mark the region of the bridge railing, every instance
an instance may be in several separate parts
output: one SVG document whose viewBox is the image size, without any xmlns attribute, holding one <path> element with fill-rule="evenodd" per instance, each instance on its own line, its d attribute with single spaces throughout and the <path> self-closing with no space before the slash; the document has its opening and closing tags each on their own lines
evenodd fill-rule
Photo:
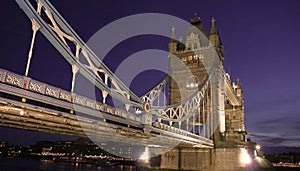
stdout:
<svg viewBox="0 0 300 171">
<path fill-rule="evenodd" d="M 72 93 L 61 89 L 35 80 L 28 77 L 19 75 L 8 71 L 6 70 L 0 69 L 0 82 L 22 89 L 37 93 L 68 102 L 73 104 L 82 106 L 103 112 L 120 117 L 128 119 L 134 121 L 141 122 L 142 120 L 141 116 L 113 107 L 88 98 L 86 97 L 81 96 L 73 92 Z"/>
</svg>

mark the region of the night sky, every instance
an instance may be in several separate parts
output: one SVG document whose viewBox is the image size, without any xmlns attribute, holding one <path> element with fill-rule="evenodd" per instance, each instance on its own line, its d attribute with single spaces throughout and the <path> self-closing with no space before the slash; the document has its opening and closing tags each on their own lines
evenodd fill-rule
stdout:
<svg viewBox="0 0 300 171">
<path fill-rule="evenodd" d="M 195 12 L 201 17 L 202 23 L 209 34 L 211 16 L 216 18 L 216 26 L 220 31 L 222 41 L 225 48 L 225 70 L 231 74 L 232 81 L 239 78 L 244 91 L 245 103 L 245 120 L 246 130 L 251 132 L 251 138 L 264 146 L 279 146 L 300 147 L 300 85 L 300 66 L 300 41 L 300 2 L 296 0 L 267 0 L 263 1 L 259 0 L 249 1 L 232 0 L 226 1 L 219 0 L 211 1 L 200 1 L 192 0 L 186 1 L 172 0 L 161 0 L 142 1 L 138 0 L 124 1 L 76 1 L 66 0 L 62 1 L 52 0 L 53 5 L 81 37 L 84 41 L 88 41 L 93 34 L 106 25 L 120 18 L 130 15 L 142 13 L 162 13 L 172 15 L 188 21 L 192 18 Z M 0 67 L 19 74 L 24 75 L 32 31 L 29 19 L 13 0 L 0 1 L 0 40 L 1 58 Z M 71 67 L 65 60 L 39 32 L 35 44 L 29 76 L 37 80 L 54 85 L 63 89 L 70 90 L 71 74 Z M 135 37 L 122 42 L 112 49 L 106 58 L 105 63 L 113 70 L 117 67 L 118 62 L 136 52 L 146 49 L 158 49 L 167 50 L 169 39 L 156 36 L 146 36 Z M 12 144 L 33 144 L 38 140 L 56 140 L 75 139 L 70 137 L 4 128 L 0 128 L 0 140 L 7 141 Z M 140 94 L 151 87 L 133 87 L 134 91 Z M 157 78 L 149 79 L 140 77 L 139 79 L 151 80 L 153 84 L 163 76 L 158 74 Z M 163 28 L 169 29 L 171 35 L 171 28 Z"/>
</svg>

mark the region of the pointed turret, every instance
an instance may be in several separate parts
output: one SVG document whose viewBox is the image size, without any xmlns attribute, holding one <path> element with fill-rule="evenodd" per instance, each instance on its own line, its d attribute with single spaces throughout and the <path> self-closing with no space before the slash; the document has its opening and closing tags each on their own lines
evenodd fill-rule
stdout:
<svg viewBox="0 0 300 171">
<path fill-rule="evenodd" d="M 211 20 L 212 24 L 210 32 L 210 35 L 218 35 L 217 28 L 216 30 L 215 23 L 215 19 L 213 16 Z"/>
<path fill-rule="evenodd" d="M 241 84 L 239 78 L 237 78 L 237 88 L 241 89 Z"/>
<path fill-rule="evenodd" d="M 224 57 L 223 50 L 224 48 L 221 41 L 220 37 L 219 30 L 216 29 L 215 23 L 215 19 L 213 16 L 211 20 L 212 24 L 210 32 L 209 39 L 209 40 L 211 43 L 211 44 L 215 49 L 218 54 L 220 59 L 222 62 L 223 65 L 224 63 Z"/>
<path fill-rule="evenodd" d="M 201 24 L 201 22 L 200 17 L 198 17 L 196 12 L 195 11 L 194 16 L 191 20 L 191 24 L 197 25 L 195 24 Z"/>
<path fill-rule="evenodd" d="M 191 20 L 191 24 L 201 31 L 206 37 L 207 35 L 207 34 L 203 26 L 202 27 L 202 22 L 200 18 L 201 17 L 198 17 L 196 12 L 195 11 L 194 16 Z"/>
<path fill-rule="evenodd" d="M 212 24 L 210 32 L 209 39 L 212 45 L 216 48 L 220 46 L 220 37 L 217 31 L 215 24 L 215 19 L 216 18 L 212 17 L 211 22 Z"/>
<path fill-rule="evenodd" d="M 240 98 L 240 100 L 243 100 L 243 92 L 241 86 L 240 80 L 238 78 L 237 80 L 236 83 L 237 81 L 236 86 L 236 90 L 235 88 L 238 98 Z"/>
<path fill-rule="evenodd" d="M 177 42 L 175 36 L 175 28 L 173 25 L 172 30 L 171 37 L 169 43 L 169 52 L 173 53 L 174 52 L 176 51 L 177 46 Z"/>
<path fill-rule="evenodd" d="M 172 30 L 170 42 L 176 42 L 175 33 L 175 27 L 173 25 Z"/>
</svg>

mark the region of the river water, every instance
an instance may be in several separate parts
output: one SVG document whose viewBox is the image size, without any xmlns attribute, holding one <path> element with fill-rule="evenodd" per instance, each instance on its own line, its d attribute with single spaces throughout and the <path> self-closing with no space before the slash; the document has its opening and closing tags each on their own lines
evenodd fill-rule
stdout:
<svg viewBox="0 0 300 171">
<path fill-rule="evenodd" d="M 120 166 L 120 165 L 108 167 L 108 166 L 102 167 L 104 166 L 99 166 L 84 164 L 78 164 L 61 162 L 57 162 L 50 160 L 43 160 L 24 158 L 8 158 L 0 157 L 0 171 L 135 171 L 140 170 L 133 166 Z M 300 171 L 300 168 L 277 168 L 274 170 L 279 171 Z M 264 169 L 258 169 L 260 171 Z"/>
<path fill-rule="evenodd" d="M 0 171 L 133 171 L 138 170 L 133 166 L 109 166 L 111 167 L 105 166 L 98 166 L 86 164 L 78 164 L 61 162 L 57 162 L 50 160 L 39 160 L 35 159 L 19 158 L 8 158 L 0 157 Z"/>
</svg>

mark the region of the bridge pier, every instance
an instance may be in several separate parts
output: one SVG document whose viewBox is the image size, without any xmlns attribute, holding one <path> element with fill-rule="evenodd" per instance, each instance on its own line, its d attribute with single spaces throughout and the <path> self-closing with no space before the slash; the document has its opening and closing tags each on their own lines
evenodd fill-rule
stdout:
<svg viewBox="0 0 300 171">
<path fill-rule="evenodd" d="M 210 166 L 210 149 L 196 148 L 176 147 L 176 148 L 166 153 L 161 156 L 161 168 L 164 169 L 185 170 L 208 170 Z"/>
<path fill-rule="evenodd" d="M 248 152 L 250 157 L 253 155 L 249 154 L 253 151 L 252 147 L 246 146 L 237 146 L 228 148 L 228 147 L 213 148 L 211 149 L 207 148 L 181 147 L 179 146 L 162 155 L 161 158 L 160 169 L 183 170 L 207 171 L 241 171 L 246 169 L 249 169 L 251 164 L 246 164 L 241 161 L 242 149 L 246 149 Z M 254 163 L 253 157 L 253 163 Z"/>
</svg>

